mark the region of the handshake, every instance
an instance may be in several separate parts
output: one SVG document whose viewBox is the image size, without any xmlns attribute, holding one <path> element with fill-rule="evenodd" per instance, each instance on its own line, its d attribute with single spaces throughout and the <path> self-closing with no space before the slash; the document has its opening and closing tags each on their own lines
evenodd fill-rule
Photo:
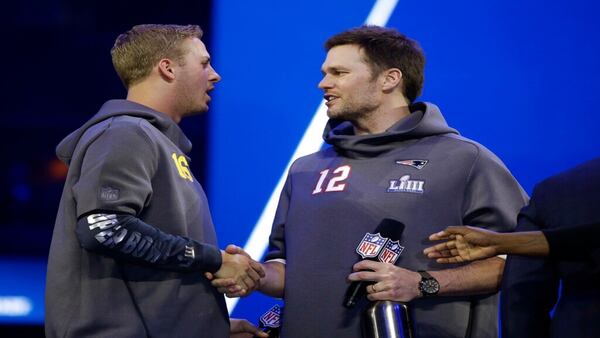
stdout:
<svg viewBox="0 0 600 338">
<path fill-rule="evenodd" d="M 205 277 L 212 281 L 212 285 L 216 287 L 220 293 L 224 293 L 229 297 L 238 297 L 245 296 L 249 294 L 260 287 L 261 278 L 265 277 L 265 272 L 262 265 L 258 262 L 254 260 L 241 248 L 231 244 L 223 251 L 221 251 L 222 260 L 222 264 L 219 270 L 214 273 L 205 272 Z"/>
</svg>

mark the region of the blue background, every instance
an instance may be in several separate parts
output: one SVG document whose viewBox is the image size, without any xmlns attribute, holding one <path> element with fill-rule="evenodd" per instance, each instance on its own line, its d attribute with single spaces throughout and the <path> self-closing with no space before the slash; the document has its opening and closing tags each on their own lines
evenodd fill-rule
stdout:
<svg viewBox="0 0 600 338">
<path fill-rule="evenodd" d="M 421 100 L 438 104 L 450 125 L 465 135 L 485 145 L 500 157 L 527 191 L 531 192 L 535 183 L 549 176 L 600 154 L 600 139 L 597 134 L 600 121 L 596 109 L 600 101 L 600 67 L 598 62 L 600 22 L 597 18 L 600 6 L 597 2 L 580 0 L 474 1 L 400 1 L 387 23 L 421 43 L 427 57 L 425 84 Z M 304 1 L 296 3 L 219 1 L 214 3 L 213 22 L 213 49 L 214 65 L 223 78 L 215 93 L 211 108 L 208 171 L 208 192 L 214 219 L 221 244 L 234 243 L 243 246 L 320 102 L 323 93 L 316 86 L 321 78 L 320 67 L 326 55 L 322 46 L 328 37 L 347 28 L 362 25 L 375 1 Z M 238 303 L 233 315 L 254 318 L 274 301 L 253 295 Z"/>
<path fill-rule="evenodd" d="M 64 178 L 55 173 L 54 147 L 61 139 L 88 119 L 106 99 L 125 97 L 125 92 L 111 66 L 109 51 L 117 35 L 139 23 L 201 24 L 214 66 L 224 79 L 215 88 L 209 114 L 184 120 L 181 125 L 194 144 L 192 170 L 206 188 L 221 246 L 231 243 L 244 245 L 323 96 L 317 85 L 321 78 L 320 67 L 325 55 L 322 45 L 329 36 L 364 22 L 375 1 L 231 1 L 173 0 L 166 11 L 162 2 L 147 0 L 89 2 L 74 0 L 7 2 L 0 28 L 4 38 L 6 73 L 0 120 L 0 143 L 3 159 L 0 174 L 0 297 L 29 296 L 33 309 L 28 317 L 0 316 L 0 334 L 7 324 L 41 324 L 46 256 Z M 596 109 L 600 100 L 600 80 L 599 2 L 591 0 L 459 1 L 398 1 L 388 24 L 420 42 L 427 57 L 425 88 L 420 99 L 438 104 L 451 126 L 494 151 L 502 159 L 528 192 L 541 179 L 600 155 L 599 119 Z M 255 293 L 239 302 L 233 315 L 254 320 L 276 302 Z"/>
</svg>

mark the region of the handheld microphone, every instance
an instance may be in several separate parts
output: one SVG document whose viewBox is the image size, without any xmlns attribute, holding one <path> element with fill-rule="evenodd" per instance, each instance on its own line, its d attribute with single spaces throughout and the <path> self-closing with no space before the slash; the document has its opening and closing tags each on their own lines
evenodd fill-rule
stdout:
<svg viewBox="0 0 600 338">
<path fill-rule="evenodd" d="M 404 248 L 399 245 L 399 240 L 404 229 L 404 224 L 396 220 L 386 218 L 381 221 L 375 230 L 373 234 L 367 233 L 356 248 L 356 252 L 365 260 L 379 261 L 394 264 Z M 351 308 L 366 294 L 366 287 L 373 283 L 368 281 L 356 281 L 351 283 L 346 292 L 343 305 L 347 308 Z"/>
<path fill-rule="evenodd" d="M 269 336 L 269 338 L 278 338 L 280 333 L 281 319 L 282 308 L 278 305 L 274 305 L 274 306 L 262 315 L 259 319 L 259 327 L 262 331 L 267 333 Z"/>
</svg>

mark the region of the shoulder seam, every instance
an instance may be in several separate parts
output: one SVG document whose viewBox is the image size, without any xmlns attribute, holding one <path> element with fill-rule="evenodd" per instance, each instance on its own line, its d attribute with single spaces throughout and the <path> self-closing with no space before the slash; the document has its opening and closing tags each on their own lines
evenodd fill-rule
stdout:
<svg viewBox="0 0 600 338">
<path fill-rule="evenodd" d="M 143 137 L 148 143 L 151 149 L 153 155 L 156 160 L 158 155 L 154 146 L 151 146 L 156 142 L 148 134 L 145 127 L 141 124 L 146 120 L 138 117 L 126 115 L 120 115 L 118 116 L 113 116 L 106 120 L 108 122 L 107 125 L 98 136 L 98 137 L 112 127 L 118 125 L 114 123 L 115 118 L 125 116 L 134 119 L 131 124 L 139 127 L 134 129 L 135 133 Z M 158 161 L 153 161 L 155 164 L 154 169 L 153 167 L 155 173 L 158 168 Z"/>
<path fill-rule="evenodd" d="M 464 214 L 465 210 L 465 204 L 464 206 L 466 193 L 474 171 L 475 166 L 479 159 L 481 154 L 481 151 L 479 147 L 475 144 L 471 142 L 465 141 L 467 140 L 462 140 L 462 141 L 471 145 L 475 147 L 476 151 L 476 154 L 472 163 L 468 174 L 466 180 L 462 196 L 461 211 L 461 219 Z"/>
</svg>

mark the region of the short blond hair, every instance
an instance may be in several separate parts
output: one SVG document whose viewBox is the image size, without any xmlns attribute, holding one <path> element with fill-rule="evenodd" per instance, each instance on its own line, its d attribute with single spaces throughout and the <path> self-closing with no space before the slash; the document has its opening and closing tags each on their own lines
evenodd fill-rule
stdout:
<svg viewBox="0 0 600 338">
<path fill-rule="evenodd" d="M 198 25 L 168 25 L 147 24 L 143 25 L 136 25 L 130 30 L 118 36 L 111 50 L 112 62 L 116 71 L 126 88 L 141 81 L 149 75 L 152 69 L 161 59 L 166 58 L 182 62 L 184 56 L 187 51 L 182 48 L 182 42 L 189 38 L 201 38 L 203 33 L 201 29 Z"/>
</svg>

